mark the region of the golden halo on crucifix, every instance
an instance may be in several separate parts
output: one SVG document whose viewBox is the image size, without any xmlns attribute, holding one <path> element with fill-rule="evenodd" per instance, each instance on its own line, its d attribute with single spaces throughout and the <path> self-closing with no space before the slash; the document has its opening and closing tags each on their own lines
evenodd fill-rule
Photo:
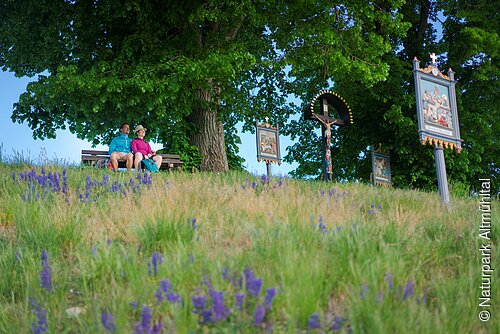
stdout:
<svg viewBox="0 0 500 334">
<path fill-rule="evenodd" d="M 353 123 L 352 116 L 352 111 L 344 99 L 336 93 L 330 90 L 323 90 L 316 94 L 311 103 L 306 107 L 305 114 L 305 119 L 308 120 L 312 119 L 317 120 L 323 123 L 327 122 L 333 125 L 343 126 L 347 126 Z M 315 105 L 319 100 L 319 112 L 315 112 Z M 333 116 L 329 113 L 335 111 L 338 115 Z"/>
</svg>

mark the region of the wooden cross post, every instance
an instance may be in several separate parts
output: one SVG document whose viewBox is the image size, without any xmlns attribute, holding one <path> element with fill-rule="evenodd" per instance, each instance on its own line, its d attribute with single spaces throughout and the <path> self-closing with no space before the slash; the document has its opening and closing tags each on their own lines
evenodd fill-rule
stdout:
<svg viewBox="0 0 500 334">
<path fill-rule="evenodd" d="M 344 126 L 344 121 L 340 119 L 333 118 L 329 116 L 329 107 L 328 103 L 327 98 L 322 98 L 320 101 L 321 114 L 312 114 L 311 119 L 321 122 L 322 126 L 322 136 L 324 139 L 323 144 L 324 165 L 323 169 L 324 181 L 332 181 L 332 173 L 331 144 L 331 125 Z"/>
</svg>

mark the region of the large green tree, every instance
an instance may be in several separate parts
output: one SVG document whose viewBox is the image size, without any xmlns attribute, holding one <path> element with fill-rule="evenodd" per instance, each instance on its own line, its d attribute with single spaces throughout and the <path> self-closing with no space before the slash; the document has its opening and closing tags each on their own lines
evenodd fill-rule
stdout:
<svg viewBox="0 0 500 334">
<path fill-rule="evenodd" d="M 377 38 L 382 38 L 390 43 L 391 51 L 380 55 L 380 62 L 388 65 L 387 79 L 367 85 L 362 83 L 372 78 L 364 78 L 362 74 L 354 75 L 351 68 L 348 76 L 339 76 L 334 71 L 349 68 L 348 64 L 341 64 L 340 68 L 334 69 L 338 63 L 324 58 L 318 59 L 318 63 L 306 63 L 297 75 L 300 79 L 295 87 L 305 101 L 310 100 L 315 92 L 306 89 L 328 87 L 327 79 L 334 78 L 333 89 L 343 95 L 353 110 L 355 124 L 348 129 L 340 129 L 334 133 L 332 154 L 334 167 L 334 176 L 338 179 L 348 179 L 369 180 L 371 170 L 369 147 L 381 143 L 383 148 L 390 153 L 395 186 L 436 189 L 436 174 L 432 148 L 419 144 L 412 67 L 412 58 L 417 57 L 425 66 L 430 60 L 428 55 L 432 52 L 439 54 L 438 66 L 445 72 L 450 67 L 456 72 L 458 109 L 463 151 L 458 155 L 446 149 L 446 161 L 449 179 L 455 188 L 462 184 L 471 189 L 479 186 L 478 178 L 484 177 L 491 178 L 497 191 L 499 186 L 498 174 L 499 170 L 498 163 L 500 157 L 498 137 L 499 129 L 499 55 L 500 41 L 498 34 L 500 30 L 498 13 L 495 2 L 461 0 L 455 1 L 407 0 L 396 12 L 387 8 L 388 1 L 374 1 L 374 21 L 359 27 L 365 35 L 375 31 Z M 321 169 L 321 156 L 310 152 L 320 152 L 319 145 L 320 139 L 313 131 L 315 124 L 306 124 L 302 121 L 294 121 L 284 130 L 299 140 L 289 150 L 288 161 L 300 161 L 300 167 L 293 173 L 299 177 L 319 175 Z M 398 30 L 388 31 L 380 22 L 380 13 L 390 12 L 394 15 L 401 15 L 400 29 L 409 28 L 404 35 Z M 380 66 L 377 64 L 366 64 L 366 66 Z"/>
<path fill-rule="evenodd" d="M 121 122 L 141 123 L 150 129 L 150 138 L 191 157 L 199 153 L 201 170 L 224 171 L 228 169 L 228 155 L 233 166 L 238 166 L 235 125 L 244 120 L 247 127 L 257 119 L 269 114 L 275 122 L 284 124 L 289 116 L 300 111 L 286 103 L 286 96 L 300 90 L 302 97 L 324 87 L 326 80 L 354 77 L 365 87 L 387 78 L 389 67 L 383 55 L 392 50 L 388 35 L 399 36 L 406 30 L 397 11 L 403 0 L 383 1 L 384 6 L 362 0 L 337 1 L 209 0 L 175 1 L 89 0 L 0 0 L 0 67 L 21 76 L 37 76 L 15 105 L 12 117 L 14 121 L 27 122 L 37 138 L 53 138 L 58 128 L 68 128 L 80 138 L 90 140 L 95 144 L 108 142 Z"/>
</svg>

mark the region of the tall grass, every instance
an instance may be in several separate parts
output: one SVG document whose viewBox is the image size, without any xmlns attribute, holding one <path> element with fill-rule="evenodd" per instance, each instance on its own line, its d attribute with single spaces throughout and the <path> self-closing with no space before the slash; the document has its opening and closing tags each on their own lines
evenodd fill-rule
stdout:
<svg viewBox="0 0 500 334">
<path fill-rule="evenodd" d="M 257 178 L 245 173 L 212 174 L 162 173 L 156 174 L 116 173 L 100 170 L 52 165 L 34 166 L 0 163 L 0 333 L 46 332 L 51 333 L 192 333 L 249 333 L 264 332 L 285 333 L 493 333 L 500 325 L 498 304 L 500 293 L 493 287 L 493 318 L 486 324 L 477 319 L 481 274 L 478 229 L 481 217 L 477 207 L 477 198 L 453 198 L 452 211 L 443 210 L 435 193 L 375 188 L 363 185 Z M 493 241 L 493 260 L 500 255 L 496 237 Z M 498 202 L 493 202 L 493 217 L 498 216 Z M 499 275 L 495 270 L 492 282 L 500 282 Z M 492 235 L 498 234 L 498 224 L 495 220 Z"/>
</svg>

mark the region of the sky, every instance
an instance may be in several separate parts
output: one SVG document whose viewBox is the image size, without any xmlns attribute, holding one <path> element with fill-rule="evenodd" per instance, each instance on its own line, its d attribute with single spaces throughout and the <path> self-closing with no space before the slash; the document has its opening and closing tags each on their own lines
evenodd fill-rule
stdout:
<svg viewBox="0 0 500 334">
<path fill-rule="evenodd" d="M 59 161 L 67 163 L 79 163 L 81 159 L 81 149 L 92 149 L 90 142 L 79 139 L 67 130 L 57 130 L 56 139 L 34 140 L 32 132 L 27 123 L 18 124 L 12 121 L 13 104 L 19 100 L 19 96 L 25 91 L 30 79 L 26 77 L 16 78 L 12 72 L 0 72 L 0 124 L 1 128 L 0 135 L 0 149 L 3 156 L 28 158 L 35 163 L 47 161 Z M 255 134 L 240 132 L 241 141 L 239 154 L 245 159 L 244 166 L 246 170 L 256 175 L 266 174 L 266 162 L 257 162 L 256 141 Z M 283 163 L 280 165 L 272 164 L 271 171 L 274 176 L 284 176 L 299 165 Z M 286 147 L 293 144 L 289 137 L 280 136 L 280 147 L 282 159 L 286 153 Z M 94 149 L 103 150 L 108 150 L 108 145 L 99 145 Z M 161 149 L 162 145 L 151 143 L 153 150 Z"/>
</svg>

